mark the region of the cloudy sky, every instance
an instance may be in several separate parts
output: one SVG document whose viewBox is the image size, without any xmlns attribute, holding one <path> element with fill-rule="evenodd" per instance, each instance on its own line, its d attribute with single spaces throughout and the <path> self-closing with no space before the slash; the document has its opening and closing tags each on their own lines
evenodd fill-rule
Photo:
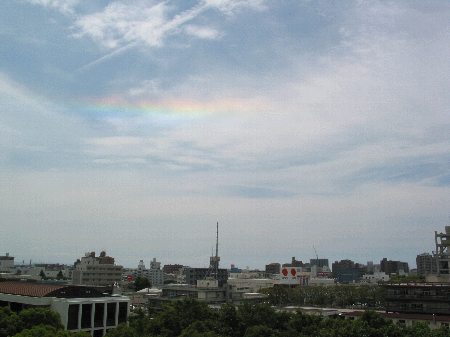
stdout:
<svg viewBox="0 0 450 337">
<path fill-rule="evenodd" d="M 416 254 L 434 250 L 434 230 L 441 231 L 450 223 L 450 6 L 448 1 L 409 1 L 205 0 L 1 0 L 0 11 L 0 249 L 22 260 L 71 263 L 87 251 L 105 250 L 124 266 L 136 266 L 140 259 L 206 267 L 215 242 L 215 222 L 220 222 L 220 252 L 223 266 L 262 267 L 269 262 L 288 262 L 293 255 L 304 261 L 314 257 L 314 246 L 320 256 L 332 260 L 350 258 L 360 262 L 386 257 L 415 263 Z"/>
</svg>

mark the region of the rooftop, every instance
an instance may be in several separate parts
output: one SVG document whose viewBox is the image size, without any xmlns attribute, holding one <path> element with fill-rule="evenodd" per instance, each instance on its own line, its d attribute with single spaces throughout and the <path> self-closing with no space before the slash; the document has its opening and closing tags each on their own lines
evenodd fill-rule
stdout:
<svg viewBox="0 0 450 337">
<path fill-rule="evenodd" d="M 103 291 L 107 289 L 104 289 L 97 287 L 82 286 L 76 285 L 68 285 L 54 284 L 20 281 L 4 281 L 0 283 L 0 294 L 4 294 L 24 296 L 35 297 L 47 297 L 70 298 L 76 298 L 99 297 L 110 296 L 110 294 Z"/>
</svg>

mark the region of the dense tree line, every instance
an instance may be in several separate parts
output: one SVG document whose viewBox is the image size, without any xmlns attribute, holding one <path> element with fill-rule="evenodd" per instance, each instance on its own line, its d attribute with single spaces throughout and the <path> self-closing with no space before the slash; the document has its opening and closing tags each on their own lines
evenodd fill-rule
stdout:
<svg viewBox="0 0 450 337">
<path fill-rule="evenodd" d="M 366 311 L 359 320 L 350 320 L 339 317 L 326 317 L 306 315 L 299 312 L 289 313 L 278 310 L 268 304 L 246 304 L 236 307 L 229 304 L 224 305 L 218 310 L 210 309 L 206 304 L 192 300 L 184 300 L 168 303 L 160 312 L 138 310 L 130 316 L 129 325 L 122 325 L 108 332 L 105 337 L 450 337 L 450 331 L 444 328 L 432 330 L 424 323 L 418 323 L 411 327 L 402 327 L 394 324 L 373 311 Z M 89 337 L 87 333 L 71 333 L 64 331 L 59 316 L 50 310 L 41 308 L 35 309 L 26 309 L 17 314 L 6 308 L 0 308 L 0 337 Z"/>
<path fill-rule="evenodd" d="M 0 337 L 8 337 L 12 336 L 17 337 L 89 337 L 91 334 L 81 333 L 70 333 L 64 330 L 59 315 L 55 312 L 49 309 L 43 308 L 36 308 L 24 309 L 18 314 L 12 311 L 7 307 L 0 307 Z"/>
<path fill-rule="evenodd" d="M 272 288 L 265 289 L 264 291 L 268 296 L 269 303 L 275 306 L 296 305 L 326 306 L 343 308 L 350 307 L 355 307 L 369 309 L 379 309 L 384 307 L 385 290 L 382 286 L 372 285 L 335 285 L 331 286 L 321 286 L 299 287 L 293 288 L 277 286 Z"/>
<path fill-rule="evenodd" d="M 130 317 L 129 325 L 123 325 L 118 328 L 107 333 L 106 337 L 450 337 L 450 332 L 446 329 L 430 330 L 429 326 L 422 323 L 417 324 L 412 327 L 401 327 L 394 324 L 373 311 L 366 311 L 360 319 L 354 320 L 349 320 L 338 317 L 325 318 L 320 316 L 312 316 L 299 313 L 288 313 L 278 310 L 267 304 L 259 304 L 255 305 L 245 304 L 237 307 L 227 304 L 216 310 L 210 309 L 206 304 L 190 300 L 183 300 L 167 304 L 161 312 L 147 314 L 143 311 L 139 311 Z"/>
</svg>

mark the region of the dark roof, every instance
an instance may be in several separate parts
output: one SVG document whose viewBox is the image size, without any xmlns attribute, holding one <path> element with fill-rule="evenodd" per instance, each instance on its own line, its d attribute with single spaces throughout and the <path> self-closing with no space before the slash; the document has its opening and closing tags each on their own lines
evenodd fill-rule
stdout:
<svg viewBox="0 0 450 337">
<path fill-rule="evenodd" d="M 49 284 L 33 282 L 13 281 L 7 281 L 3 282 L 0 282 L 0 293 L 33 297 L 47 297 L 70 298 L 105 297 L 104 289 L 86 286 L 74 285 L 67 285 Z M 108 297 L 110 294 L 106 294 Z"/>
</svg>

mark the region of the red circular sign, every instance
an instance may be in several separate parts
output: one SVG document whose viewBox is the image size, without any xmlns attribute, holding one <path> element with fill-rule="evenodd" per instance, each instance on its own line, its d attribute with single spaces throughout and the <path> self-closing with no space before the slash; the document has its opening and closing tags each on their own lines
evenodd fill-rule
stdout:
<svg viewBox="0 0 450 337">
<path fill-rule="evenodd" d="M 288 274 L 288 270 L 285 268 L 282 269 L 282 274 L 285 276 L 289 275 Z"/>
<path fill-rule="evenodd" d="M 297 272 L 295 268 L 292 268 L 291 270 L 291 274 L 292 276 L 296 276 L 296 274 Z"/>
</svg>

